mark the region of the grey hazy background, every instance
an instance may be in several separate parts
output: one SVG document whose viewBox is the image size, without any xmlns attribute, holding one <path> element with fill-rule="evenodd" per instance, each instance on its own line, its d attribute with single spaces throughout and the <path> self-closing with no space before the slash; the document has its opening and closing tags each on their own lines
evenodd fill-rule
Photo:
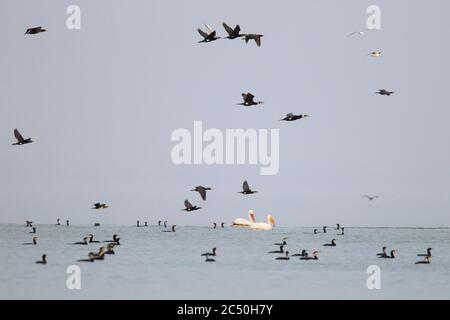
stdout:
<svg viewBox="0 0 450 320">
<path fill-rule="evenodd" d="M 179 224 L 207 224 L 245 216 L 248 209 L 253 208 L 260 221 L 270 212 L 281 226 L 330 224 L 383 226 L 448 226 L 450 180 L 449 119 L 450 42 L 448 38 L 450 2 L 446 1 L 232 1 L 2 1 L 0 5 L 1 50 L 0 72 L 0 222 L 22 222 L 29 218 L 38 223 L 54 223 L 56 218 L 70 219 L 73 224 L 94 222 L 132 224 L 138 219 L 152 223 L 160 219 Z M 205 128 L 280 128 L 280 170 L 277 176 L 259 176 L 259 166 L 174 166 L 170 160 L 171 132 L 178 127 L 192 129 L 194 120 L 202 120 Z M 223 20 L 231 25 L 240 24 L 243 32 L 264 33 L 262 48 L 236 40 L 224 40 L 202 45 L 196 29 L 207 22 L 224 35 Z M 382 12 L 382 30 L 359 37 L 347 38 L 346 34 L 365 28 L 366 8 L 371 4 L 380 5 Z M 82 11 L 82 31 L 71 31 L 66 28 L 66 7 L 71 4 L 79 4 Z M 235 105 L 243 91 L 250 91 L 266 103 L 262 108 L 244 109 Z M 15 126 L 37 142 L 21 147 L 11 146 Z M 281 123 L 277 121 L 288 112 L 309 113 L 311 118 L 293 123 Z M 199 184 L 214 187 L 205 203 L 189 189 Z M 260 193 L 247 197 L 237 194 L 244 178 Z M 181 212 L 185 197 L 204 208 L 189 215 Z M 49 32 L 35 36 L 23 36 L 26 27 L 44 25 Z M 98 200 L 113 206 L 99 215 L 89 207 Z M 373 94 L 379 88 L 393 89 L 396 95 L 384 97 Z M 380 194 L 381 199 L 370 203 L 360 197 L 366 193 Z M 365 54 L 374 50 L 383 50 L 382 59 L 372 59 Z"/>
</svg>

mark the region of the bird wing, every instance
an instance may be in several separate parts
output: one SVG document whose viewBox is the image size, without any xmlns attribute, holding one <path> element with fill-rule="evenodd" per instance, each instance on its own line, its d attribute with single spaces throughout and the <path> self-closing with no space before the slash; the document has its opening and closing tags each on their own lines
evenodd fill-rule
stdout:
<svg viewBox="0 0 450 320">
<path fill-rule="evenodd" d="M 14 134 L 15 138 L 19 141 L 17 142 L 23 142 L 24 140 L 23 136 L 22 136 L 18 130 L 19 129 L 14 129 Z"/>
<path fill-rule="evenodd" d="M 239 34 L 240 30 L 241 30 L 239 25 L 236 25 L 235 29 L 234 30 L 235 33 L 238 34 Z"/>
<path fill-rule="evenodd" d="M 192 208 L 192 204 L 186 199 L 184 203 L 185 207 L 188 208 Z"/>
<path fill-rule="evenodd" d="M 252 93 L 247 93 L 244 98 L 244 94 L 243 93 L 244 101 L 248 103 L 252 103 L 254 98 L 254 95 L 250 94 Z"/>
<path fill-rule="evenodd" d="M 207 24 L 205 24 L 205 25 L 208 30 L 208 34 L 212 34 L 210 33 L 214 32 L 214 29 L 210 26 Z"/>
<path fill-rule="evenodd" d="M 198 190 L 199 194 L 200 194 L 202 199 L 205 200 L 206 200 L 206 192 L 205 188 L 201 187 L 199 187 Z"/>
<path fill-rule="evenodd" d="M 208 37 L 213 39 L 214 38 L 216 37 L 216 31 L 212 31 L 211 34 L 210 32 Z"/>
<path fill-rule="evenodd" d="M 288 117 L 292 117 L 293 115 L 293 113 L 289 113 L 285 116 Z"/>
<path fill-rule="evenodd" d="M 243 186 L 243 190 L 246 191 L 250 191 L 250 189 L 249 185 L 247 181 L 244 181 Z"/>
<path fill-rule="evenodd" d="M 205 38 L 208 38 L 209 35 L 203 31 L 199 28 L 198 27 L 198 31 L 201 36 Z"/>
<path fill-rule="evenodd" d="M 258 47 L 262 46 L 261 45 L 261 37 L 260 35 L 255 37 L 254 38 L 254 39 Z"/>
<path fill-rule="evenodd" d="M 229 27 L 224 21 L 223 26 L 226 31 L 230 36 L 232 35 L 234 30 L 230 27 Z"/>
</svg>

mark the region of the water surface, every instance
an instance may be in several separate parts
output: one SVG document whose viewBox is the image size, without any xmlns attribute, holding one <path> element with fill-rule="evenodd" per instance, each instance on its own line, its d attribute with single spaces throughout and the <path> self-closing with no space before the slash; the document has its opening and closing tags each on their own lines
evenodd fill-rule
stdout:
<svg viewBox="0 0 450 320">
<path fill-rule="evenodd" d="M 272 231 L 253 231 L 228 227 L 215 229 L 209 227 L 177 226 L 177 233 L 162 233 L 163 227 L 154 226 L 137 228 L 133 226 L 69 226 L 37 225 L 38 246 L 21 244 L 31 241 L 30 229 L 20 225 L 0 225 L 0 299 L 7 299 L 317 299 L 450 299 L 450 229 L 346 228 L 344 236 L 336 235 L 340 232 L 330 229 L 327 234 L 314 235 L 311 228 L 278 228 Z M 82 236 L 92 232 L 97 240 L 107 240 L 116 232 L 121 238 L 121 245 L 115 248 L 116 254 L 107 256 L 104 261 L 89 263 L 75 262 L 86 257 L 89 251 L 97 251 L 101 244 L 78 246 L 68 244 L 81 240 Z M 292 257 L 290 261 L 275 261 L 276 254 L 266 253 L 277 248 L 273 244 L 285 236 L 289 237 L 287 249 L 293 254 L 303 249 L 320 250 L 320 260 L 305 262 Z M 70 290 L 66 289 L 67 267 L 74 264 L 81 266 L 81 290 Z M 381 290 L 367 290 L 367 266 L 376 264 L 381 268 Z M 375 256 L 383 245 L 398 250 L 398 259 L 380 259 Z M 431 265 L 414 265 L 420 259 L 416 253 L 425 253 L 427 247 L 432 247 L 434 258 Z M 210 251 L 213 246 L 219 248 L 215 263 L 205 263 L 201 253 Z M 45 252 L 48 256 L 48 265 L 38 265 L 34 263 Z M 337 238 L 337 247 L 322 247 L 333 238 Z"/>
</svg>

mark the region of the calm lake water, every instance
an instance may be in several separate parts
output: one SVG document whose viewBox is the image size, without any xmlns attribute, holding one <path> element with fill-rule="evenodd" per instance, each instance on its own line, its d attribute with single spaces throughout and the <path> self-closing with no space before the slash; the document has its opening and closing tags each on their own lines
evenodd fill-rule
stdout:
<svg viewBox="0 0 450 320">
<path fill-rule="evenodd" d="M 177 226 L 177 233 L 162 233 L 163 228 L 156 226 L 143 227 L 125 226 L 71 226 L 37 225 L 38 242 L 36 246 L 22 244 L 31 241 L 30 229 L 20 225 L 0 225 L 0 299 L 262 299 L 450 299 L 450 229 L 389 229 L 345 228 L 345 236 L 337 235 L 339 231 L 329 229 L 327 234 L 313 234 L 313 228 L 280 228 L 270 231 L 253 231 L 228 227 L 215 229 L 209 227 Z M 87 233 L 93 233 L 97 241 L 109 240 L 114 232 L 121 237 L 121 245 L 115 248 L 116 255 L 107 255 L 105 260 L 92 263 L 75 262 L 86 257 L 89 251 L 97 251 L 102 244 L 68 245 L 79 240 Z M 272 244 L 288 236 L 287 250 L 294 254 L 303 249 L 320 250 L 320 261 L 300 261 L 297 257 L 287 261 L 276 261 L 277 254 L 269 254 L 268 251 L 278 249 Z M 67 267 L 74 264 L 81 266 L 81 290 L 66 289 Z M 371 265 L 378 265 L 381 269 L 381 290 L 368 290 L 366 284 L 367 277 L 366 268 Z M 428 246 L 433 248 L 433 262 L 428 265 L 415 265 L 418 253 L 425 253 Z M 398 250 L 398 259 L 380 259 L 375 256 L 384 245 Z M 219 248 L 215 263 L 205 263 L 201 253 L 210 251 L 213 246 Z M 45 252 L 48 256 L 48 263 L 44 265 L 34 264 Z M 333 238 L 337 239 L 337 247 L 322 247 Z"/>
</svg>

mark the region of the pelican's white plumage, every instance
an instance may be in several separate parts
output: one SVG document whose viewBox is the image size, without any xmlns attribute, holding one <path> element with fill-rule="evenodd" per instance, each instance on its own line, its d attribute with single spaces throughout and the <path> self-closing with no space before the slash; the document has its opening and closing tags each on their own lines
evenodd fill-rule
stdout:
<svg viewBox="0 0 450 320">
<path fill-rule="evenodd" d="M 253 224 L 255 223 L 254 211 L 253 210 L 249 210 L 248 214 L 249 218 L 249 220 L 242 218 L 238 218 L 233 221 L 232 225 L 235 226 L 242 226 L 249 227 Z"/>
<path fill-rule="evenodd" d="M 275 225 L 275 221 L 272 215 L 268 215 L 267 218 L 267 223 L 259 222 L 252 223 L 250 227 L 251 229 L 262 230 L 272 230 Z"/>
</svg>

